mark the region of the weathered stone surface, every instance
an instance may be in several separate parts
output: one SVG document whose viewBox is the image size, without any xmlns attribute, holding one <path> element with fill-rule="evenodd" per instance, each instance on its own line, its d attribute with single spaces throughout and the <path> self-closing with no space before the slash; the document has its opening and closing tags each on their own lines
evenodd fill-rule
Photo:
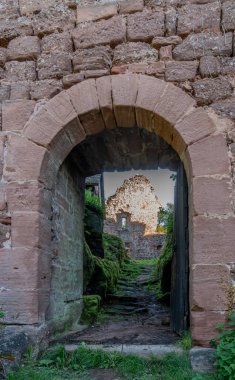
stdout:
<svg viewBox="0 0 235 380">
<path fill-rule="evenodd" d="M 7 85 L 0 84 L 0 102 L 5 101 L 3 100 L 8 100 L 10 97 L 10 87 L 11 86 Z"/>
<path fill-rule="evenodd" d="M 2 109 L 2 129 L 5 131 L 10 131 L 21 130 L 24 126 L 33 112 L 35 106 L 35 102 L 31 100 L 17 100 L 15 101 L 7 101 L 3 102 Z"/>
<path fill-rule="evenodd" d="M 31 99 L 36 100 L 44 99 L 45 98 L 49 99 L 53 97 L 59 93 L 62 89 L 63 88 L 62 83 L 61 81 L 53 79 L 50 79 L 46 80 L 42 80 L 34 82 L 31 83 L 30 88 L 30 93 Z"/>
<path fill-rule="evenodd" d="M 193 87 L 196 99 L 199 105 L 209 104 L 215 101 L 231 96 L 233 91 L 232 86 L 229 81 L 225 78 L 220 78 L 197 80 L 193 85 Z"/>
<path fill-rule="evenodd" d="M 54 79 L 52 78 L 59 79 L 63 77 L 63 76 L 71 73 L 72 71 L 71 59 L 69 55 L 65 53 L 61 52 L 63 53 L 51 53 L 47 54 L 45 53 L 41 54 L 37 61 L 37 66 L 38 76 L 39 80 L 48 79 Z"/>
<path fill-rule="evenodd" d="M 13 82 L 31 80 L 34 81 L 36 78 L 36 65 L 34 61 L 26 61 L 22 62 L 14 61 L 9 61 L 11 62 L 7 62 L 5 66 L 6 70 L 6 79 L 9 81 L 15 81 Z"/>
<path fill-rule="evenodd" d="M 0 46 L 0 67 L 4 67 L 6 60 L 7 53 L 7 49 L 5 48 L 1 48 Z"/>
<path fill-rule="evenodd" d="M 199 58 L 209 55 L 216 56 L 231 56 L 232 52 L 232 40 L 233 36 L 231 32 L 224 35 L 212 33 L 202 33 L 189 35 L 182 43 L 175 47 L 173 51 L 173 57 L 177 60 L 191 60 Z"/>
<path fill-rule="evenodd" d="M 203 373 L 213 373 L 215 372 L 214 361 L 215 361 L 214 357 L 215 353 L 215 349 L 210 348 L 194 347 L 190 350 L 189 354 L 190 358 L 191 366 L 193 371 Z"/>
<path fill-rule="evenodd" d="M 165 79 L 168 81 L 179 81 L 194 80 L 195 77 L 197 73 L 198 65 L 198 61 L 183 61 L 177 62 L 179 61 L 176 61 L 172 62 L 167 62 L 166 65 Z"/>
<path fill-rule="evenodd" d="M 220 59 L 221 65 L 222 76 L 223 75 L 234 75 L 235 73 L 235 57 L 225 57 Z"/>
<path fill-rule="evenodd" d="M 110 4 L 98 5 L 94 4 L 93 6 L 83 6 L 85 7 L 79 6 L 77 8 L 77 24 L 85 22 L 94 21 L 102 19 L 107 19 L 117 14 L 118 9 L 117 4 L 108 3 Z"/>
<path fill-rule="evenodd" d="M 111 79 L 112 78 L 108 77 L 107 78 L 103 77 L 96 80 L 96 83 L 98 98 L 99 103 L 103 118 L 106 128 L 115 128 L 116 126 L 116 121 L 113 112 L 112 94 L 111 83 Z"/>
<path fill-rule="evenodd" d="M 211 105 L 211 106 L 220 116 L 232 118 L 230 119 L 235 120 L 235 99 L 234 97 L 229 99 L 217 102 Z"/>
<path fill-rule="evenodd" d="M 166 36 L 169 36 L 176 35 L 177 29 L 177 24 L 178 14 L 175 8 L 168 8 L 165 14 L 165 20 Z"/>
<path fill-rule="evenodd" d="M 76 16 L 74 11 L 63 6 L 56 8 L 50 8 L 45 11 L 42 11 L 38 14 L 33 17 L 33 26 L 34 34 L 40 37 L 42 37 L 48 34 L 65 32 L 74 29 Z"/>
<path fill-rule="evenodd" d="M 84 75 L 85 79 L 96 78 L 100 78 L 98 77 L 109 75 L 110 73 L 110 69 L 97 69 L 95 70 L 88 70 L 84 71 Z"/>
<path fill-rule="evenodd" d="M 143 9 L 144 5 L 144 1 L 142 0 L 121 0 L 119 3 L 119 13 L 122 14 L 133 13 L 137 12 L 141 12 Z"/>
<path fill-rule="evenodd" d="M 19 17 L 19 1 L 17 0 L 1 0 L 0 7 L 0 19 L 12 18 L 16 18 Z"/>
<path fill-rule="evenodd" d="M 184 6 L 179 9 L 178 21 L 177 32 L 180 35 L 185 36 L 192 32 L 196 33 L 199 32 L 205 31 L 220 32 L 220 14 L 221 10 L 219 2 L 215 2 L 211 4 L 200 5 L 194 4 L 189 4 Z"/>
<path fill-rule="evenodd" d="M 1 20 L 0 29 L 0 46 L 7 47 L 9 41 L 19 36 L 28 36 L 33 35 L 33 31 L 31 23 L 31 20 L 30 20 L 23 17 L 21 18 L 16 19 L 18 20 Z"/>
<path fill-rule="evenodd" d="M 69 88 L 78 83 L 82 82 L 84 79 L 85 78 L 84 73 L 76 73 L 74 74 L 70 74 L 63 77 L 63 84 L 65 89 Z"/>
<path fill-rule="evenodd" d="M 214 77 L 218 76 L 221 72 L 221 67 L 220 62 L 218 58 L 213 56 L 205 56 L 200 59 L 200 63 L 199 70 L 202 77 Z"/>
<path fill-rule="evenodd" d="M 154 37 L 154 39 L 152 41 L 152 46 L 153 46 L 158 49 L 159 48 L 163 46 L 165 46 L 170 45 L 175 46 L 181 43 L 182 42 L 182 38 L 179 36 L 171 36 L 167 37 Z"/>
<path fill-rule="evenodd" d="M 121 16 L 117 16 L 107 20 L 102 20 L 95 23 L 90 22 L 83 25 L 79 25 L 72 33 L 72 35 L 76 49 L 87 48 L 93 47 L 97 45 L 102 45 L 109 44 L 113 47 L 120 43 L 124 42 L 126 35 L 126 26 L 125 19 Z"/>
<path fill-rule="evenodd" d="M 217 311 L 203 311 L 199 310 L 197 311 L 191 311 L 191 327 L 193 339 L 194 344 L 206 347 L 209 347 L 211 339 L 217 337 L 218 333 L 215 327 L 217 323 L 225 323 L 226 314 L 225 312 Z"/>
<path fill-rule="evenodd" d="M 225 1 L 222 5 L 222 24 L 223 30 L 227 31 L 230 30 L 235 30 L 235 4 L 233 0 L 228 0 L 230 1 Z"/>
<path fill-rule="evenodd" d="M 77 72 L 89 70 L 97 70 L 110 69 L 112 62 L 112 51 L 110 47 L 108 46 L 101 46 L 93 48 L 89 49 L 86 49 L 76 50 L 73 56 L 73 67 L 75 72 Z"/>
<path fill-rule="evenodd" d="M 35 14 L 39 12 L 43 9 L 49 8 L 51 6 L 55 5 L 55 1 L 53 0 L 21 0 L 19 1 L 20 5 L 20 11 L 22 15 L 30 15 Z"/>
<path fill-rule="evenodd" d="M 5 76 L 5 70 L 4 69 L 0 67 L 0 79 L 5 79 L 6 74 Z"/>
<path fill-rule="evenodd" d="M 29 99 L 30 85 L 30 83 L 28 82 L 23 82 L 25 81 L 21 82 L 11 83 L 10 98 L 10 100 L 25 99 Z"/>
<path fill-rule="evenodd" d="M 166 46 L 163 46 L 161 47 L 159 52 L 160 58 L 160 60 L 165 61 L 173 60 L 172 59 L 172 46 L 170 45 Z"/>
<path fill-rule="evenodd" d="M 151 41 L 153 37 L 158 36 L 164 36 L 164 14 L 161 12 L 144 12 L 142 13 L 137 13 L 127 16 L 127 39 L 130 41 L 147 41 L 145 42 Z"/>
<path fill-rule="evenodd" d="M 194 291 L 192 296 L 191 305 L 192 310 L 211 311 L 216 311 L 227 310 L 228 304 L 226 292 L 226 288 L 230 282 L 230 272 L 228 266 L 219 264 L 215 265 L 205 264 L 196 264 L 192 266 L 191 273 L 191 279 L 193 283 Z M 204 289 L 208 289 L 205 293 Z"/>
<path fill-rule="evenodd" d="M 121 75 L 119 76 L 114 76 L 111 78 L 112 84 L 112 91 L 113 105 L 116 122 L 118 127 L 134 127 L 136 123 L 135 114 L 135 108 L 134 110 L 137 95 L 138 85 L 138 79 L 137 75 Z M 126 112 L 128 108 L 128 113 Z"/>
<path fill-rule="evenodd" d="M 159 78 L 164 78 L 165 68 L 165 62 L 160 61 L 158 62 L 149 64 L 145 72 L 148 75 L 153 75 Z"/>
<path fill-rule="evenodd" d="M 192 168 L 192 176 L 215 175 L 213 174 L 229 175 L 229 165 L 228 152 L 226 140 L 224 135 L 220 134 L 214 136 L 210 136 L 191 145 L 188 148 L 189 155 L 191 160 Z M 207 153 L 211 151 L 216 153 L 216 155 L 211 155 Z"/>
<path fill-rule="evenodd" d="M 36 36 L 23 36 L 25 37 L 20 37 L 16 38 L 11 41 L 10 42 L 7 49 L 7 59 L 10 60 L 32 60 L 37 59 L 37 58 L 40 53 L 40 41 L 38 37 Z"/>
<path fill-rule="evenodd" d="M 158 59 L 158 51 L 155 49 L 150 47 L 147 43 L 141 42 L 131 42 L 127 43 L 124 43 L 117 46 L 114 51 L 113 64 L 115 66 L 132 63 L 136 62 L 149 63 L 156 62 Z"/>
<path fill-rule="evenodd" d="M 230 180 L 228 178 L 224 179 L 218 179 L 202 177 L 193 179 L 193 204 L 194 212 L 196 215 L 208 213 L 222 215 L 230 213 L 232 210 L 232 192 Z M 213 192 L 213 197 L 210 196 Z"/>
<path fill-rule="evenodd" d="M 69 33 L 67 32 L 63 32 L 65 33 L 56 33 L 46 36 L 43 37 L 41 43 L 42 52 L 45 53 L 49 53 L 56 52 L 54 53 L 66 52 L 70 53 L 73 52 L 73 46 L 71 37 Z"/>
<path fill-rule="evenodd" d="M 83 126 L 86 133 L 88 134 L 92 134 L 101 132 L 105 127 L 103 119 L 101 113 L 99 105 L 98 96 L 96 88 L 96 83 L 94 79 L 90 79 L 83 82 L 76 86 L 74 86 L 68 90 L 68 94 L 70 97 L 73 105 L 78 114 L 80 120 Z"/>
<path fill-rule="evenodd" d="M 233 262 L 234 260 L 233 237 L 233 233 L 235 225 L 235 218 L 231 217 L 225 218 L 211 218 L 200 215 L 193 218 L 193 249 L 192 264 L 198 264 L 202 263 L 207 264 L 217 264 L 225 262 Z M 221 255 L 221 250 L 223 251 L 223 255 Z"/>
</svg>

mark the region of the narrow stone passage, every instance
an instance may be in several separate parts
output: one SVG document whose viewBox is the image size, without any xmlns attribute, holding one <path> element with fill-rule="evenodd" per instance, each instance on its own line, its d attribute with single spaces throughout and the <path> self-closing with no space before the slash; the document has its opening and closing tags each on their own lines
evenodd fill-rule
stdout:
<svg viewBox="0 0 235 380">
<path fill-rule="evenodd" d="M 155 266 L 149 261 L 134 261 L 134 260 L 124 266 L 118 284 L 117 291 L 113 294 L 107 296 L 106 300 L 97 323 L 93 326 L 91 326 L 81 332 L 71 335 L 66 339 L 66 343 L 73 343 L 84 342 L 92 344 L 169 344 L 177 342 L 177 335 L 171 332 L 170 325 L 170 312 L 169 307 L 161 304 L 157 301 L 152 276 Z"/>
</svg>

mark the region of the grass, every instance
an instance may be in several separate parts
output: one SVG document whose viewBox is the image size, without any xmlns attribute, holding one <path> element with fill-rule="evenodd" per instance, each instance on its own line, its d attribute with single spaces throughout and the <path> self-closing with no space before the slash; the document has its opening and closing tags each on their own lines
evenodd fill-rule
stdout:
<svg viewBox="0 0 235 380">
<path fill-rule="evenodd" d="M 23 364 L 19 371 L 9 375 L 7 380 L 63 380 L 67 379 L 74 380 L 91 380 L 88 375 L 88 370 L 96 368 L 106 368 L 114 369 L 117 375 L 124 380 L 189 380 L 193 378 L 187 353 L 181 355 L 171 354 L 161 359 L 153 357 L 148 360 L 132 355 L 124 355 L 115 352 L 111 353 L 107 353 L 100 350 L 92 350 L 82 343 L 73 354 L 67 354 L 63 346 L 58 346 L 45 352 L 38 361 L 30 360 Z"/>
</svg>

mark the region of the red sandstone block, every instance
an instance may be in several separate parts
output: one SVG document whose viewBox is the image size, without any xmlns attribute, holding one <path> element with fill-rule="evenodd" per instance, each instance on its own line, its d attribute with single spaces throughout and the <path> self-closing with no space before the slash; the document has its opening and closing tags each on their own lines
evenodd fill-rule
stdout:
<svg viewBox="0 0 235 380">
<path fill-rule="evenodd" d="M 110 69 L 112 62 L 112 49 L 108 46 L 99 46 L 94 48 L 88 49 L 82 49 L 76 50 L 73 56 L 73 68 L 75 72 L 95 70 L 101 70 Z"/>
<path fill-rule="evenodd" d="M 179 8 L 178 13 L 178 19 L 177 34 L 184 36 L 190 34 L 191 32 L 195 33 L 205 31 L 220 32 L 220 18 L 221 8 L 219 2 L 215 2 L 211 4 L 189 4 Z"/>
<path fill-rule="evenodd" d="M 7 50 L 7 59 L 10 60 L 20 61 L 29 60 L 33 60 L 37 58 L 40 53 L 40 41 L 38 37 L 36 36 L 25 36 L 23 37 L 18 37 L 12 40 L 9 44 Z"/>
<path fill-rule="evenodd" d="M 178 36 L 170 36 L 168 37 L 154 37 L 153 41 L 152 42 L 152 46 L 153 46 L 157 49 L 162 48 L 160 47 L 165 46 L 170 45 L 175 46 L 182 42 L 182 38 Z"/>
<path fill-rule="evenodd" d="M 110 75 L 110 69 L 98 69 L 96 70 L 88 70 L 84 71 L 84 73 L 85 79 L 98 78 L 104 76 Z"/>
<path fill-rule="evenodd" d="M 19 0 L 20 8 L 21 15 L 31 15 L 39 12 L 43 9 L 45 9 L 45 10 L 49 7 L 54 5 L 55 4 L 54 0 Z"/>
<path fill-rule="evenodd" d="M 97 45 L 111 45 L 112 48 L 126 40 L 126 23 L 124 17 L 120 16 L 117 16 L 110 19 L 98 21 L 94 23 L 90 22 L 85 24 L 79 24 L 77 28 L 72 32 L 72 35 L 76 49 L 95 47 Z"/>
<path fill-rule="evenodd" d="M 122 14 L 126 14 L 130 13 L 141 12 L 143 9 L 144 5 L 144 1 L 142 0 L 122 0 L 119 4 L 119 13 Z"/>
<path fill-rule="evenodd" d="M 73 46 L 71 37 L 68 31 L 63 33 L 58 33 L 47 35 L 43 37 L 41 42 L 42 50 L 43 53 L 59 53 L 64 52 L 72 53 L 73 51 Z"/>
<path fill-rule="evenodd" d="M 217 174 L 225 175 L 229 175 L 229 164 L 228 151 L 226 139 L 223 134 L 218 134 L 220 135 L 211 136 L 204 138 L 204 139 L 194 143 L 188 147 L 188 152 L 190 159 L 191 163 L 191 167 L 190 169 L 193 176 L 212 175 Z"/>
<path fill-rule="evenodd" d="M 11 83 L 10 96 L 10 100 L 15 100 L 24 99 L 29 100 L 30 96 L 30 84 L 29 82 L 21 81 L 22 82 Z"/>
<path fill-rule="evenodd" d="M 200 65 L 199 70 L 202 77 L 214 77 L 218 76 L 221 72 L 221 67 L 220 62 L 217 57 L 211 56 L 205 56 L 200 59 Z"/>
<path fill-rule="evenodd" d="M 192 284 L 191 295 L 191 310 L 194 311 L 224 311 L 228 309 L 228 300 L 226 290 L 231 282 L 230 276 L 230 272 L 228 266 L 224 265 L 206 265 L 198 264 L 192 266 L 190 275 Z"/>
<path fill-rule="evenodd" d="M 101 4 L 89 6 L 78 6 L 77 9 L 77 24 L 90 21 L 94 21 L 102 19 L 107 19 L 113 16 L 117 15 L 118 7 L 116 2 L 116 4 L 109 3 L 111 4 Z"/>
<path fill-rule="evenodd" d="M 46 54 L 44 53 L 38 58 L 37 65 L 38 76 L 39 80 L 46 79 L 54 79 L 52 78 L 59 79 L 63 77 L 63 76 L 71 73 L 72 72 L 72 68 L 71 59 L 69 55 L 65 53 L 61 52 L 63 53 L 50 53 Z"/>
<path fill-rule="evenodd" d="M 71 88 L 67 91 L 70 97 L 72 103 L 77 112 L 79 118 L 86 133 L 89 134 L 93 134 L 101 132 L 105 127 L 99 105 L 98 96 L 96 88 L 96 84 L 94 79 L 89 79 Z"/>
<path fill-rule="evenodd" d="M 141 12 L 130 15 L 127 18 L 127 39 L 130 41 L 145 41 L 147 42 L 152 40 L 156 36 L 164 36 L 164 16 L 163 12 L 155 12 L 147 11 L 145 12 Z"/>
<path fill-rule="evenodd" d="M 136 125 L 135 108 L 135 104 L 137 96 L 138 84 L 138 75 L 123 75 L 115 76 L 111 78 L 112 84 L 112 93 L 113 105 L 116 122 L 118 127 L 133 127 Z"/>
<path fill-rule="evenodd" d="M 5 167 L 5 173 L 4 175 L 5 181 L 16 181 L 35 180 L 40 177 L 40 171 L 41 163 L 45 154 L 46 149 L 33 143 L 29 141 L 25 138 L 15 135 L 9 135 L 6 142 L 7 150 L 6 160 Z"/>
<path fill-rule="evenodd" d="M 96 80 L 96 84 L 99 103 L 103 118 L 106 128 L 115 128 L 116 126 L 116 122 L 113 111 L 112 97 L 112 93 L 111 78 L 109 77 L 103 77 Z"/>
<path fill-rule="evenodd" d="M 218 179 L 202 177 L 196 177 L 193 181 L 193 203 L 194 211 L 195 215 L 208 213 L 221 215 L 225 215 L 232 212 L 232 187 L 230 178 Z"/>
<path fill-rule="evenodd" d="M 224 323 L 226 318 L 226 313 L 218 311 L 200 311 L 195 311 L 191 312 L 191 320 L 190 327 L 192 332 L 192 336 L 194 345 L 202 346 L 206 347 L 210 347 L 210 343 L 211 339 L 217 337 L 218 333 L 215 327 L 218 323 Z"/>
<path fill-rule="evenodd" d="M 6 80 L 11 82 L 24 81 L 32 80 L 33 82 L 36 78 L 36 67 L 35 62 L 31 61 L 22 62 L 14 61 L 10 61 L 12 62 L 8 62 L 5 64 L 6 74 Z"/>
<path fill-rule="evenodd" d="M 219 77 L 220 78 L 215 78 L 211 79 L 207 78 L 200 80 L 196 81 L 193 85 L 194 92 L 196 100 L 199 105 L 207 105 L 211 103 L 231 96 L 233 92 L 233 88 L 230 82 L 227 78 Z"/>
<path fill-rule="evenodd" d="M 137 125 L 142 128 L 149 129 L 147 130 L 153 131 L 154 128 L 152 116 L 156 105 L 162 94 L 165 90 L 167 86 L 165 82 L 155 78 L 142 76 L 140 74 L 139 78 L 138 93 L 136 103 L 136 113 Z"/>
<path fill-rule="evenodd" d="M 165 22 L 166 36 L 173 36 L 177 34 L 177 25 L 178 15 L 178 11 L 176 8 L 172 7 L 168 7 L 168 8 L 165 13 Z"/>
<path fill-rule="evenodd" d="M 33 35 L 32 22 L 30 19 L 23 18 L 19 18 L 15 20 L 13 19 L 7 19 L 1 20 L 0 27 L 0 46 L 5 47 L 7 47 L 8 43 L 13 39 L 19 36 L 24 36 Z"/>
<path fill-rule="evenodd" d="M 7 49 L 5 48 L 1 48 L 0 46 L 0 67 L 4 67 L 6 61 L 7 53 Z"/>
<path fill-rule="evenodd" d="M 226 218 L 211 218 L 203 216 L 197 216 L 193 218 L 192 232 L 192 236 L 193 240 L 191 242 L 192 250 L 192 257 L 191 259 L 193 264 L 201 264 L 199 263 L 208 264 L 226 264 L 234 261 L 234 238 L 235 218 L 231 217 Z M 211 192 L 212 199 L 215 195 Z M 216 198 L 214 202 L 219 201 Z"/>
<path fill-rule="evenodd" d="M 168 81 L 177 82 L 189 80 L 194 80 L 195 76 L 196 77 L 198 66 L 199 65 L 198 61 L 174 61 L 172 62 L 167 62 L 166 65 L 165 79 Z"/>
<path fill-rule="evenodd" d="M 66 8 L 62 5 L 61 7 L 51 7 L 46 10 L 46 18 L 45 16 L 45 12 L 41 12 L 33 16 L 33 24 L 34 34 L 41 38 L 46 35 L 54 33 L 59 33 L 69 31 L 75 28 L 75 18 L 76 20 L 75 10 Z M 54 0 L 53 1 L 53 5 L 55 4 Z"/>
<path fill-rule="evenodd" d="M 29 119 L 34 110 L 35 104 L 35 102 L 30 100 L 18 100 L 14 101 L 7 101 L 3 102 L 2 109 L 2 130 L 5 131 L 13 131 L 22 130 L 24 126 Z"/>
<path fill-rule="evenodd" d="M 56 95 L 62 91 L 63 85 L 62 87 L 62 83 L 60 80 L 52 79 L 45 79 L 47 80 L 42 80 L 30 83 L 30 93 L 31 99 L 36 100 L 44 99 L 48 99 L 52 98 Z"/>
<path fill-rule="evenodd" d="M 15 18 L 19 17 L 19 5 L 18 0 L 1 0 L 1 8 L 0 19 L 4 20 L 10 17 L 11 18 Z"/>
<path fill-rule="evenodd" d="M 50 251 L 51 237 L 51 221 L 38 211 L 32 212 L 17 212 L 13 211 L 11 215 L 11 239 L 13 248 L 19 248 L 23 247 L 28 248 L 43 248 Z"/>
<path fill-rule="evenodd" d="M 48 215 L 50 215 L 51 209 L 50 211 L 51 201 L 51 192 L 42 186 L 43 185 L 35 181 L 33 182 L 27 181 L 22 183 L 14 182 L 8 183 L 6 186 L 6 195 L 8 206 L 9 211 L 42 211 Z"/>
<path fill-rule="evenodd" d="M 158 59 L 158 51 L 150 46 L 150 45 L 144 42 L 129 42 L 118 45 L 114 50 L 113 65 L 114 66 L 118 66 L 126 64 L 137 63 L 155 63 Z"/>
<path fill-rule="evenodd" d="M 163 46 L 161 47 L 159 52 L 160 58 L 160 60 L 165 61 L 173 60 L 172 59 L 172 46 L 170 45 L 166 46 Z"/>
<path fill-rule="evenodd" d="M 83 81 L 84 79 L 84 73 L 73 73 L 75 74 L 70 74 L 63 77 L 63 85 L 66 90 L 74 85 L 79 83 Z"/>
<path fill-rule="evenodd" d="M 181 120 L 181 121 L 174 126 L 179 135 L 187 146 L 215 132 L 216 128 L 212 120 L 208 115 L 203 109 L 196 109 L 188 115 Z"/>
<path fill-rule="evenodd" d="M 231 30 L 235 30 L 235 5 L 233 0 L 229 0 L 222 3 L 222 24 L 225 31 Z"/>
</svg>

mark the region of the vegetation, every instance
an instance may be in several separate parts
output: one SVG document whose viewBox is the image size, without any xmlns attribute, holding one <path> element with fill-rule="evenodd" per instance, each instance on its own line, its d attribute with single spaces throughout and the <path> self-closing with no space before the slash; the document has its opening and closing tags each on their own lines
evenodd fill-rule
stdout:
<svg viewBox="0 0 235 380">
<path fill-rule="evenodd" d="M 3 318 L 4 317 L 4 313 L 3 310 L 0 309 L 0 318 Z"/>
<path fill-rule="evenodd" d="M 33 361 L 25 363 L 19 371 L 13 374 L 9 375 L 8 380 L 45 380 L 49 378 L 53 380 L 69 379 L 92 380 L 89 376 L 89 370 L 96 368 L 114 369 L 115 373 L 124 380 L 170 380 L 174 378 L 174 380 L 188 380 L 192 378 L 189 360 L 186 354 L 181 355 L 171 354 L 163 358 L 152 357 L 148 360 L 132 355 L 123 355 L 116 352 L 110 353 L 106 353 L 100 350 L 92 350 L 82 343 L 75 352 L 71 354 L 66 353 L 64 346 L 58 346 L 45 352 L 38 361 Z"/>
<path fill-rule="evenodd" d="M 85 295 L 87 296 L 83 296 L 83 309 L 81 319 L 82 324 L 83 322 L 87 323 L 92 324 L 96 321 L 97 317 L 98 314 L 100 310 L 101 298 L 99 295 Z"/>
<path fill-rule="evenodd" d="M 105 213 L 105 207 L 103 203 L 101 202 L 99 197 L 92 194 L 93 193 L 89 190 L 86 190 L 85 193 L 85 207 L 88 207 L 96 211 L 100 216 L 104 217 Z"/>
</svg>

